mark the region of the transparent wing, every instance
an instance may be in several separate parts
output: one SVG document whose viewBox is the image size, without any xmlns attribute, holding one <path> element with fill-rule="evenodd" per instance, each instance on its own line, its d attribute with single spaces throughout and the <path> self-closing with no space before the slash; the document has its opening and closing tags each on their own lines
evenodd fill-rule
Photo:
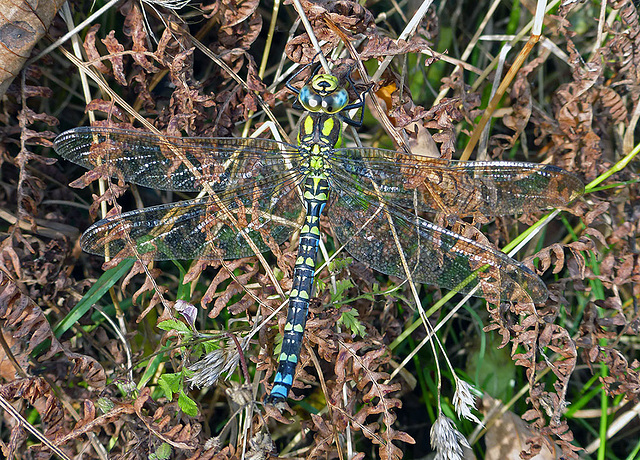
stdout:
<svg viewBox="0 0 640 460">
<path fill-rule="evenodd" d="M 206 259 L 234 259 L 250 256 L 255 253 L 247 241 L 249 237 L 261 252 L 269 250 L 288 239 L 293 229 L 299 227 L 304 217 L 297 185 L 300 180 L 299 174 L 291 171 L 287 176 L 270 181 L 259 181 L 252 187 L 233 189 L 213 196 L 146 208 L 121 214 L 96 222 L 83 234 L 81 243 L 84 250 L 94 254 L 116 258 L 133 258 L 140 257 L 145 260 Z"/>
<path fill-rule="evenodd" d="M 287 169 L 296 168 L 299 162 L 296 147 L 273 140 L 254 138 L 183 138 L 158 135 L 143 131 L 135 131 L 98 127 L 79 127 L 60 134 L 53 143 L 59 155 L 88 169 L 93 169 L 106 176 L 119 177 L 126 181 L 154 189 L 184 191 L 198 191 L 202 189 L 202 183 L 206 182 L 215 190 L 222 190 L 277 176 Z"/>
<path fill-rule="evenodd" d="M 333 189 L 332 200 L 327 212 L 337 238 L 356 259 L 380 272 L 406 279 L 407 273 L 400 257 L 400 246 L 413 281 L 453 289 L 476 272 L 476 276 L 458 291 L 464 294 L 479 285 L 474 295 L 484 297 L 491 301 L 526 299 L 525 292 L 535 302 L 542 302 L 548 297 L 546 287 L 539 277 L 524 266 L 496 249 L 482 244 L 435 225 L 398 207 L 370 199 L 355 189 L 341 186 Z"/>
<path fill-rule="evenodd" d="M 356 148 L 352 149 L 337 149 L 329 160 L 331 167 L 330 175 L 344 186 L 352 188 L 356 187 L 376 201 L 380 195 L 384 201 L 404 208 L 443 212 L 450 215 L 463 216 L 478 214 L 494 216 L 524 213 L 546 208 L 564 206 L 582 193 L 584 189 L 582 182 L 574 175 L 556 166 L 518 162 L 464 162 L 444 160 L 375 148 Z"/>
</svg>

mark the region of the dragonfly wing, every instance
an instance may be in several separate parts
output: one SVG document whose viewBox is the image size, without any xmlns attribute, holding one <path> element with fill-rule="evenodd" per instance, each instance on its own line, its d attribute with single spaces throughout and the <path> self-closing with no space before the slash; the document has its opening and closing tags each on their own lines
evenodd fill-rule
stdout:
<svg viewBox="0 0 640 460">
<path fill-rule="evenodd" d="M 527 299 L 525 293 L 535 302 L 543 302 L 548 294 L 544 284 L 537 275 L 521 264 L 494 248 L 477 242 L 436 225 L 395 206 L 374 201 L 342 187 L 333 194 L 328 214 L 338 240 L 346 246 L 347 251 L 361 262 L 383 273 L 407 279 L 407 269 L 413 281 L 453 289 L 457 287 L 464 295 L 479 286 L 474 295 L 484 297 L 491 301 Z M 401 253 L 408 266 L 403 266 Z M 475 273 L 475 278 L 468 279 Z M 460 287 L 467 280 L 467 284 Z"/>
<path fill-rule="evenodd" d="M 235 189 L 212 196 L 145 208 L 128 212 L 96 222 L 83 234 L 81 243 L 84 250 L 94 254 L 116 258 L 135 258 L 140 257 L 145 260 L 208 259 L 236 259 L 256 254 L 246 239 L 251 239 L 260 252 L 267 251 L 288 239 L 293 229 L 299 227 L 303 214 L 297 185 L 299 181 L 298 175 L 292 171 L 284 180 L 258 183 L 253 188 Z"/>
<path fill-rule="evenodd" d="M 475 215 L 496 216 L 525 213 L 547 208 L 564 206 L 584 192 L 584 186 L 578 177 L 562 169 L 551 165 L 519 162 L 464 162 L 445 160 L 375 148 L 336 149 L 332 171 L 336 179 L 348 184 L 367 184 L 364 192 L 377 199 L 378 193 L 384 201 L 404 208 L 443 212 L 448 215 L 463 216 Z"/>
<path fill-rule="evenodd" d="M 278 175 L 285 169 L 293 166 L 285 161 L 296 163 L 296 155 L 290 155 L 298 150 L 293 146 L 273 140 L 254 138 L 184 138 L 159 135 L 147 132 L 98 127 L 79 127 L 60 134 L 53 143 L 59 155 L 88 169 L 98 169 L 104 176 L 119 177 L 126 181 L 154 189 L 184 191 L 200 191 L 204 181 L 215 190 L 222 190 L 261 180 L 267 180 L 273 175 Z"/>
</svg>

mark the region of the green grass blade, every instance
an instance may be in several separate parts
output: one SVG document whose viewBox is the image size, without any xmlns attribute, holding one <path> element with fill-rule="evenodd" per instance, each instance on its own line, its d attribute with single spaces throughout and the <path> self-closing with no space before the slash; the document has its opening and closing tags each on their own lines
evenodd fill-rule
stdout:
<svg viewBox="0 0 640 460">
<path fill-rule="evenodd" d="M 127 274 L 134 264 L 135 260 L 131 259 L 127 259 L 118 264 L 118 266 L 108 270 L 102 275 L 77 304 L 67 315 L 62 321 L 55 326 L 54 331 L 55 336 L 59 338 L 66 331 L 71 328 L 71 326 L 77 322 L 100 300 L 117 281 Z"/>
</svg>

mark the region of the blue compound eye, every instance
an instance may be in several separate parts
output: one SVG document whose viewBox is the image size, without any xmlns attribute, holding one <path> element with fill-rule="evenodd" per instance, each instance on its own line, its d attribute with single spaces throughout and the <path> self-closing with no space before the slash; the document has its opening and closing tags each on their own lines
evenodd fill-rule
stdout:
<svg viewBox="0 0 640 460">
<path fill-rule="evenodd" d="M 317 112 L 323 110 L 323 98 L 312 90 L 308 85 L 304 85 L 300 91 L 298 98 L 302 106 L 307 110 L 311 112 Z"/>
<path fill-rule="evenodd" d="M 334 114 L 340 112 L 348 103 L 348 93 L 346 89 L 339 87 L 337 78 L 331 75 L 315 75 L 310 83 L 304 85 L 300 91 L 298 98 L 302 106 L 310 112 L 323 112 L 329 114 Z"/>
<path fill-rule="evenodd" d="M 336 92 L 327 96 L 322 100 L 322 108 L 325 113 L 332 114 L 339 112 L 348 104 L 348 93 L 345 88 L 341 88 Z"/>
</svg>

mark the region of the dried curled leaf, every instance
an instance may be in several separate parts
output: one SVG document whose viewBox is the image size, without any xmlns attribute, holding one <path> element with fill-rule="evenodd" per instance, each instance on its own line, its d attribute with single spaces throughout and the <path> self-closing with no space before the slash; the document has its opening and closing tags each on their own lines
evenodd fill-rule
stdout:
<svg viewBox="0 0 640 460">
<path fill-rule="evenodd" d="M 19 354 L 29 354 L 40 345 L 50 343 L 49 347 L 44 355 L 39 359 L 46 360 L 59 353 L 71 362 L 73 374 L 83 374 L 87 384 L 97 388 L 103 388 L 106 382 L 106 375 L 101 365 L 93 358 L 70 351 L 58 341 L 41 309 L 27 296 L 20 290 L 13 280 L 8 277 L 5 273 L 0 271 L 0 317 L 5 321 L 4 329 L 11 332 L 14 338 L 19 339 L 23 344 Z"/>
<path fill-rule="evenodd" d="M 65 415 L 58 397 L 44 378 L 30 378 L 18 379 L 0 386 L 0 396 L 6 401 L 23 400 L 38 411 L 44 431 L 44 435 L 51 439 L 61 435 L 66 432 L 65 421 Z M 22 423 L 12 417 L 3 416 L 3 420 L 11 427 L 11 436 L 12 442 L 6 451 L 3 445 L 3 452 L 7 458 L 16 458 L 17 454 L 27 449 L 23 444 L 28 439 L 28 433 Z"/>
<path fill-rule="evenodd" d="M 145 425 L 152 434 L 176 449 L 195 450 L 199 444 L 198 437 L 201 428 L 200 424 L 184 423 L 177 422 L 180 413 L 180 409 L 176 403 L 172 403 L 156 408 L 152 415 L 147 415 L 148 410 L 147 403 L 152 407 L 156 405 L 150 396 L 151 390 L 148 388 L 143 388 L 134 403 L 133 407 L 138 417 Z"/>
<path fill-rule="evenodd" d="M 323 53 L 335 48 L 339 42 L 339 38 L 324 21 L 329 21 L 352 34 L 357 34 L 366 31 L 369 26 L 373 25 L 373 15 L 359 3 L 345 0 L 324 0 L 318 1 L 302 0 L 301 5 L 313 27 L 317 41 L 327 41 L 323 48 Z M 304 64 L 311 62 L 317 53 L 311 46 L 311 42 L 308 35 L 304 33 L 288 41 L 285 48 L 286 56 L 293 61 Z M 291 2 L 287 0 L 285 5 Z"/>
</svg>

